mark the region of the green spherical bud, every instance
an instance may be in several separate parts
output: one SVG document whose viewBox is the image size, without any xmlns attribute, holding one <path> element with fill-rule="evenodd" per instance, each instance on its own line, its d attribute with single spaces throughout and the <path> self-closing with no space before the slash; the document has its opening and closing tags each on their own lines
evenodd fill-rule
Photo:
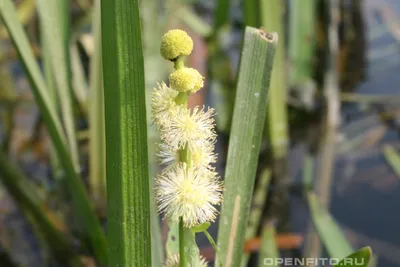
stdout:
<svg viewBox="0 0 400 267">
<path fill-rule="evenodd" d="M 204 85 L 203 81 L 203 77 L 196 69 L 190 68 L 183 68 L 178 70 L 177 70 L 170 74 L 169 78 L 170 86 L 171 88 L 180 92 L 189 92 L 193 93 L 201 89 Z"/>
<path fill-rule="evenodd" d="M 172 61 L 173 60 L 180 56 L 185 56 L 189 55 L 192 51 L 193 47 L 193 41 L 189 35 L 185 31 L 177 29 L 168 31 L 162 38 L 160 50 L 161 54 L 164 58 Z"/>
</svg>

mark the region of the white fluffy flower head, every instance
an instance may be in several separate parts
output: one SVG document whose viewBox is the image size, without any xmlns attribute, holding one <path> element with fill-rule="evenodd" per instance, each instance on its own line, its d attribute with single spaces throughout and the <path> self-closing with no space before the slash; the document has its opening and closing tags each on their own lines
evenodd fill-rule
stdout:
<svg viewBox="0 0 400 267">
<path fill-rule="evenodd" d="M 159 211 L 164 212 L 166 217 L 172 222 L 178 223 L 181 217 L 185 228 L 189 228 L 205 222 L 214 221 L 216 217 L 217 211 L 213 205 L 220 205 L 222 198 L 222 187 L 215 172 L 207 169 L 200 169 L 187 168 L 186 163 L 180 163 L 168 169 L 156 178 L 156 192 Z"/>
<path fill-rule="evenodd" d="M 169 122 L 165 127 L 161 129 L 161 137 L 164 142 L 174 150 L 183 149 L 187 143 L 190 147 L 191 145 L 198 142 L 205 141 L 213 142 L 215 140 L 216 136 L 214 128 L 214 118 L 213 120 L 214 110 L 210 108 L 206 112 L 203 108 L 195 107 L 192 112 L 185 108 L 177 108 L 171 117 Z"/>
</svg>

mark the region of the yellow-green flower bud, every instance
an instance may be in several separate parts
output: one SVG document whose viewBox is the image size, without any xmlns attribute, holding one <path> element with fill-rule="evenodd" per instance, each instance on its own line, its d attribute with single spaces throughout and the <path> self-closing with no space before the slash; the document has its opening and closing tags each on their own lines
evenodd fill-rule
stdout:
<svg viewBox="0 0 400 267">
<path fill-rule="evenodd" d="M 185 31 L 177 29 L 168 31 L 162 38 L 160 50 L 161 54 L 164 58 L 172 61 L 173 60 L 180 56 L 185 56 L 189 55 L 192 51 L 193 47 L 193 41 L 189 35 Z"/>
<path fill-rule="evenodd" d="M 194 93 L 201 89 L 204 85 L 203 81 L 203 77 L 196 69 L 190 68 L 183 68 L 178 70 L 177 70 L 170 74 L 169 78 L 170 86 L 171 88 L 180 92 L 189 92 Z"/>
</svg>

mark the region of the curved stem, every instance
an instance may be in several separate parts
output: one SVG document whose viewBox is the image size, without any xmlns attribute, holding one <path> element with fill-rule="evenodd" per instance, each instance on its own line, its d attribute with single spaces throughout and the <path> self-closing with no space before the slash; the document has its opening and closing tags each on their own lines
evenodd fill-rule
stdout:
<svg viewBox="0 0 400 267">
<path fill-rule="evenodd" d="M 216 244 L 214 240 L 207 230 L 205 230 L 204 233 L 206 236 L 209 242 L 213 248 L 216 254 L 217 252 L 218 254 L 218 249 Z"/>
</svg>

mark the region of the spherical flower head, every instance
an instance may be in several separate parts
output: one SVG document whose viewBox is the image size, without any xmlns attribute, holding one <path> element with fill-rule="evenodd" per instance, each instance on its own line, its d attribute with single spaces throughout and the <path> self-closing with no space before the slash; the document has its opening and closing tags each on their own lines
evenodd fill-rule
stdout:
<svg viewBox="0 0 400 267">
<path fill-rule="evenodd" d="M 174 150 L 183 149 L 186 144 L 190 145 L 199 142 L 206 141 L 213 142 L 216 138 L 213 115 L 214 115 L 214 110 L 210 108 L 206 111 L 196 106 L 191 113 L 187 108 L 178 108 L 181 106 L 178 106 L 173 114 L 171 114 L 169 123 L 161 129 L 161 137 L 164 143 L 169 146 Z"/>
<path fill-rule="evenodd" d="M 217 157 L 217 156 L 214 152 L 214 148 L 215 140 L 206 140 L 202 141 L 202 140 L 189 145 L 189 149 L 191 153 L 192 161 L 193 166 L 204 168 L 207 168 L 211 170 L 214 170 L 214 166 L 210 165 L 216 163 Z"/>
<path fill-rule="evenodd" d="M 180 255 L 178 254 L 174 254 L 168 258 L 164 265 L 164 267 L 179 267 L 180 261 Z M 207 267 L 208 265 L 207 261 L 201 255 L 200 257 L 200 267 Z"/>
<path fill-rule="evenodd" d="M 170 84 L 171 88 L 180 92 L 189 92 L 194 93 L 201 89 L 204 86 L 203 77 L 196 69 L 190 68 L 184 68 L 177 70 L 170 74 L 169 79 Z"/>
<path fill-rule="evenodd" d="M 222 200 L 222 185 L 216 173 L 207 169 L 203 169 L 187 168 L 186 163 L 180 163 L 166 170 L 156 178 L 156 192 L 159 211 L 165 213 L 165 215 L 172 223 L 178 223 L 181 217 L 185 228 L 191 228 L 196 225 L 216 220 L 217 209 L 212 205 L 219 205 Z"/>
<path fill-rule="evenodd" d="M 164 58 L 172 61 L 181 56 L 185 56 L 189 55 L 192 51 L 193 47 L 193 41 L 189 35 L 184 31 L 179 29 L 175 29 L 169 31 L 162 37 L 160 50 L 161 54 Z"/>
</svg>

